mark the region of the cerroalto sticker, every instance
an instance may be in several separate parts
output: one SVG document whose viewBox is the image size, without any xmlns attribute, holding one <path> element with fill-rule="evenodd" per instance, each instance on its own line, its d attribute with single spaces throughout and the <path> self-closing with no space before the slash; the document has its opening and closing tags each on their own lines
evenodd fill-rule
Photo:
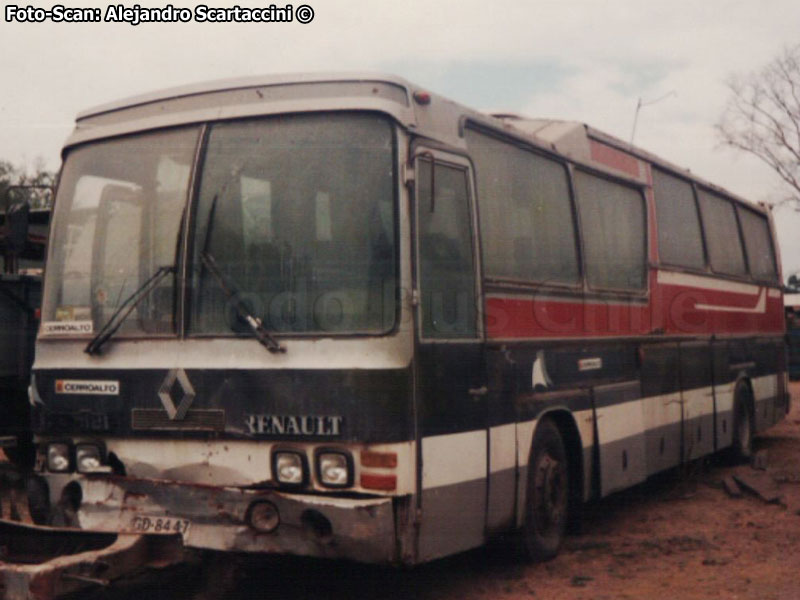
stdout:
<svg viewBox="0 0 800 600">
<path fill-rule="evenodd" d="M 59 394 L 82 394 L 105 395 L 119 395 L 120 387 L 119 381 L 109 380 L 72 380 L 60 379 L 55 381 L 55 392 Z"/>
<path fill-rule="evenodd" d="M 51 321 L 42 323 L 42 333 L 47 334 L 59 334 L 63 335 L 82 334 L 89 334 L 93 333 L 93 321 Z"/>
<path fill-rule="evenodd" d="M 598 357 L 594 357 L 592 358 L 586 358 L 578 360 L 578 370 L 580 371 L 597 370 L 602 368 L 602 358 Z"/>
</svg>

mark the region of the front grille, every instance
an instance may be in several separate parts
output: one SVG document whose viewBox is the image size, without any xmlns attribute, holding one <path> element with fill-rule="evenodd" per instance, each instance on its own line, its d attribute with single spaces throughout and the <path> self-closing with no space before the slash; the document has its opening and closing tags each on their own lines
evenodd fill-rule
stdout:
<svg viewBox="0 0 800 600">
<path fill-rule="evenodd" d="M 171 420 L 165 410 L 159 409 L 146 409 L 136 408 L 131 411 L 131 428 L 135 430 L 170 430 L 223 431 L 225 426 L 225 411 L 220 409 L 189 409 L 182 420 Z"/>
<path fill-rule="evenodd" d="M 83 410 L 72 412 L 49 412 L 39 410 L 33 422 L 37 425 L 36 429 L 40 432 L 66 434 L 85 432 L 103 432 L 119 429 L 119 413 L 102 413 Z"/>
</svg>

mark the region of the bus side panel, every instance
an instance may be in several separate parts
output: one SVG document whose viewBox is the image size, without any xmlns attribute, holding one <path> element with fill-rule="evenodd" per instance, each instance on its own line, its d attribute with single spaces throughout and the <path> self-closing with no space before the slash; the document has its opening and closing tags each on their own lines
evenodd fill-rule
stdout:
<svg viewBox="0 0 800 600">
<path fill-rule="evenodd" d="M 487 513 L 487 530 L 491 532 L 507 530 L 513 528 L 515 524 L 516 494 L 518 458 L 518 438 L 517 413 L 513 400 L 523 382 L 517 380 L 517 365 L 507 359 L 506 352 L 498 348 L 487 348 L 485 352 L 488 380 L 489 456 L 489 483 Z M 530 376 L 526 388 L 531 389 Z M 526 455 L 523 463 L 527 463 Z"/>
<path fill-rule="evenodd" d="M 782 340 L 766 339 L 757 339 L 750 342 L 750 349 L 752 360 L 755 364 L 754 375 L 751 381 L 754 399 L 755 427 L 756 431 L 762 431 L 768 428 L 781 419 L 785 413 L 785 406 L 783 398 L 779 398 L 778 369 L 780 358 L 780 354 L 783 350 Z"/>
<path fill-rule="evenodd" d="M 733 440 L 733 407 L 734 387 L 736 379 L 736 374 L 731 368 L 729 341 L 714 341 L 711 346 L 714 384 L 716 449 L 720 450 L 729 447 Z"/>
<path fill-rule="evenodd" d="M 714 452 L 714 401 L 710 346 L 708 341 L 682 343 L 680 345 L 680 366 L 681 394 L 683 402 L 683 436 L 684 458 L 689 461 Z"/>
<path fill-rule="evenodd" d="M 643 346 L 641 371 L 646 449 L 647 474 L 650 475 L 677 465 L 681 462 L 682 419 L 682 405 L 680 389 L 678 344 L 672 343 Z"/>
<path fill-rule="evenodd" d="M 528 457 L 532 435 L 538 418 L 544 411 L 557 410 L 570 412 L 580 440 L 576 443 L 583 474 L 583 499 L 587 500 L 596 495 L 595 448 L 612 434 L 614 443 L 626 437 L 631 430 L 644 443 L 642 423 L 641 392 L 638 380 L 637 346 L 632 343 L 613 343 L 598 341 L 580 343 L 571 341 L 558 346 L 525 346 L 521 344 L 509 347 L 503 356 L 515 365 L 518 393 L 515 400 L 518 412 L 517 444 L 518 448 L 518 524 L 523 504 Z M 630 416 L 631 406 L 619 407 L 614 405 L 632 399 L 626 393 L 620 396 L 610 393 L 603 401 L 607 403 L 596 412 L 601 416 L 596 426 L 604 431 L 595 431 L 596 406 L 589 391 L 610 381 L 635 381 L 636 415 Z M 615 413 L 614 417 L 602 417 L 605 412 Z M 644 451 L 638 452 L 643 461 Z"/>
<path fill-rule="evenodd" d="M 601 496 L 603 496 L 630 486 L 642 481 L 647 477 L 645 430 L 643 404 L 641 397 L 641 386 L 639 380 L 594 387 L 593 395 L 599 447 Z"/>
</svg>

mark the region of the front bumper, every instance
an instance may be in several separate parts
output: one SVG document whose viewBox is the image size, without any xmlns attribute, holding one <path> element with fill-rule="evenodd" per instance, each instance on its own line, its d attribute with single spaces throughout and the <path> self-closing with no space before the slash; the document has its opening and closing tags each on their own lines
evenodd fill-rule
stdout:
<svg viewBox="0 0 800 600">
<path fill-rule="evenodd" d="M 101 533 L 37 526 L 0 520 L 0 536 L 4 551 L 0 565 L 0 590 L 5 600 L 50 600 L 69 594 L 75 594 L 89 587 L 107 587 L 112 580 L 132 574 L 146 567 L 162 568 L 180 562 L 183 557 L 183 549 L 177 536 L 155 536 Z"/>
<path fill-rule="evenodd" d="M 143 518 L 188 521 L 188 525 L 182 533 L 185 546 L 211 550 L 287 554 L 334 558 L 343 558 L 372 563 L 391 563 L 397 560 L 394 499 L 389 497 L 375 498 L 346 498 L 316 495 L 294 494 L 272 490 L 256 490 L 182 483 L 170 481 L 109 476 L 91 476 L 76 479 L 82 489 L 82 500 L 78 514 L 80 528 L 113 532 L 136 530 L 136 517 Z M 279 526 L 270 533 L 259 533 L 247 523 L 247 508 L 256 500 L 270 502 L 277 508 L 280 518 Z"/>
</svg>

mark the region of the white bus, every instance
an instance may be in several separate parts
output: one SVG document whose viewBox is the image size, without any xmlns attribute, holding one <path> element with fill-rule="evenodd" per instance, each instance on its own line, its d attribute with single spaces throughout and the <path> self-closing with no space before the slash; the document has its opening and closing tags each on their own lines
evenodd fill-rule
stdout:
<svg viewBox="0 0 800 600">
<path fill-rule="evenodd" d="M 186 546 L 219 550 L 339 557 L 370 562 L 414 564 L 472 548 L 501 533 L 519 532 L 524 553 L 533 560 L 554 557 L 577 505 L 638 483 L 656 472 L 725 448 L 748 455 L 753 435 L 781 419 L 788 410 L 781 282 L 769 212 L 640 150 L 582 124 L 483 115 L 393 76 L 301 75 L 225 81 L 157 92 L 83 112 L 65 145 L 52 225 L 42 315 L 31 391 L 38 455 L 31 504 L 39 520 L 96 530 L 181 534 Z"/>
</svg>

